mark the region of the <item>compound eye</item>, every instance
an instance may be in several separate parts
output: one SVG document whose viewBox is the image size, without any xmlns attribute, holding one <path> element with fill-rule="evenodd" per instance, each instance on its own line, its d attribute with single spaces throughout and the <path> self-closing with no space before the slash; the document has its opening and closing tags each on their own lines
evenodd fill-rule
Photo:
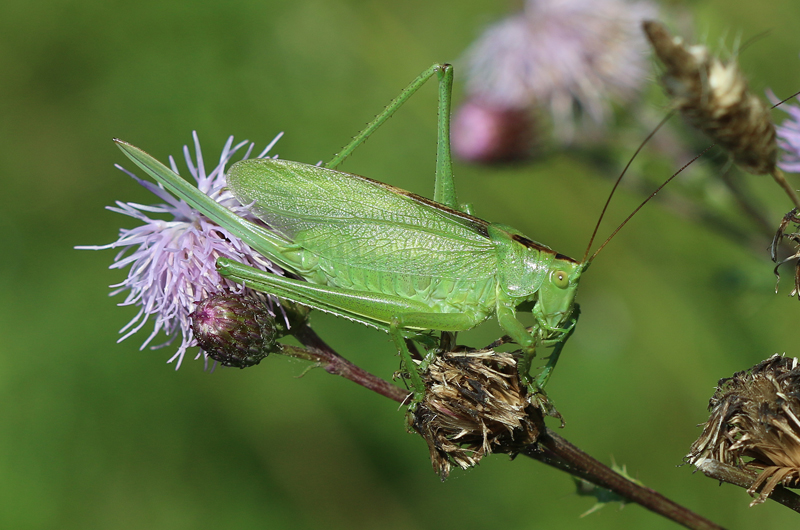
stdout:
<svg viewBox="0 0 800 530">
<path fill-rule="evenodd" d="M 551 280 L 555 286 L 559 288 L 564 289 L 569 286 L 569 275 L 564 271 L 558 270 L 551 273 Z"/>
</svg>

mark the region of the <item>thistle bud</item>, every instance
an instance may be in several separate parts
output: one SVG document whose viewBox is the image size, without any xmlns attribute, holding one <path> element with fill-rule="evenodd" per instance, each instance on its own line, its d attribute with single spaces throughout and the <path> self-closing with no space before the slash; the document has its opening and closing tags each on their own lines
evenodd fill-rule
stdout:
<svg viewBox="0 0 800 530">
<path fill-rule="evenodd" d="M 257 297 L 237 294 L 218 294 L 202 301 L 191 315 L 193 332 L 199 345 L 211 358 L 225 366 L 229 366 L 243 368 L 256 365 L 274 349 L 280 330 L 264 301 Z"/>
<path fill-rule="evenodd" d="M 413 427 L 428 443 L 433 467 L 443 480 L 448 477 L 452 464 L 465 469 L 476 465 L 483 457 L 495 452 L 516 454 L 525 446 L 534 443 L 544 428 L 543 418 L 538 408 L 530 404 L 525 388 L 520 385 L 516 360 L 513 354 L 488 350 L 470 350 L 461 352 L 447 352 L 436 357 L 423 377 L 426 387 L 425 397 L 413 413 Z"/>
<path fill-rule="evenodd" d="M 754 496 L 761 488 L 760 495 L 752 504 L 763 502 L 777 486 L 800 487 L 800 379 L 800 369 L 796 358 L 786 358 L 776 354 L 746 371 L 738 372 L 730 378 L 722 379 L 709 403 L 711 414 L 708 421 L 703 425 L 703 433 L 693 444 L 686 461 L 696 465 L 707 459 L 761 473 L 747 491 Z"/>
</svg>

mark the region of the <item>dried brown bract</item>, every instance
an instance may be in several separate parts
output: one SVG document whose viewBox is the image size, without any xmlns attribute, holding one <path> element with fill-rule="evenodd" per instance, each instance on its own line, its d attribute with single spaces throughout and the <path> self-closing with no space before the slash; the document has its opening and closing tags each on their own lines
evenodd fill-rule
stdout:
<svg viewBox="0 0 800 530">
<path fill-rule="evenodd" d="M 770 248 L 771 260 L 776 263 L 774 270 L 777 279 L 776 286 L 776 294 L 778 291 L 778 287 L 780 279 L 779 269 L 782 264 L 795 260 L 795 282 L 794 287 L 788 296 L 793 296 L 797 295 L 800 299 L 800 232 L 795 232 L 787 234 L 786 230 L 789 224 L 795 224 L 795 230 L 800 229 L 800 220 L 797 207 L 784 216 L 774 237 Z M 778 248 L 783 239 L 786 239 L 794 245 L 795 252 L 778 262 Z"/>
<path fill-rule="evenodd" d="M 426 395 L 413 414 L 413 427 L 421 434 L 428 444 L 434 469 L 444 481 L 453 465 L 466 469 L 475 465 L 484 457 L 494 452 L 515 454 L 523 447 L 536 441 L 544 427 L 542 415 L 537 408 L 529 404 L 526 390 L 520 387 L 516 360 L 513 354 L 484 350 L 471 350 L 460 352 L 449 352 L 437 357 L 423 376 L 426 384 Z"/>
<path fill-rule="evenodd" d="M 726 464 L 762 472 L 747 492 L 754 496 L 761 489 L 760 495 L 751 505 L 763 502 L 779 484 L 788 487 L 800 487 L 800 376 L 797 359 L 783 357 L 776 354 L 748 370 L 736 373 L 733 377 L 720 380 L 716 391 L 709 403 L 711 414 L 708 421 L 703 425 L 703 433 L 693 445 L 685 460 L 696 465 L 700 460 L 711 459 Z"/>
</svg>

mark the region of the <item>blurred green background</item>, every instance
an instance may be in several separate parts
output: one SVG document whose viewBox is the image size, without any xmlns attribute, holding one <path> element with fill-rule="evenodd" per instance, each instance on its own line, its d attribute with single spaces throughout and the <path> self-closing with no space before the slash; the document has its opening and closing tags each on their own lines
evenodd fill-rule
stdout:
<svg viewBox="0 0 800 530">
<path fill-rule="evenodd" d="M 109 140 L 117 135 L 163 160 L 179 151 L 197 129 L 207 160 L 215 160 L 228 134 L 264 145 L 280 130 L 287 134 L 275 150 L 283 158 L 313 163 L 329 157 L 430 63 L 455 60 L 482 28 L 514 7 L 512 2 L 325 0 L 194 2 L 175 0 L 4 1 L 0 7 L 0 173 L 3 184 L 0 238 L 4 255 L 0 277 L 0 527 L 13 529 L 242 528 L 675 528 L 639 506 L 611 507 L 579 520 L 593 500 L 576 496 L 570 478 L 534 461 L 496 456 L 441 483 L 431 469 L 424 441 L 405 432 L 402 413 L 395 404 L 317 370 L 298 380 L 306 365 L 274 356 L 253 369 L 204 372 L 202 362 L 187 360 L 178 372 L 165 363 L 175 349 L 138 351 L 144 333 L 117 345 L 117 332 L 136 312 L 107 297 L 107 285 L 121 281 L 124 272 L 107 270 L 115 252 L 75 251 L 72 246 L 111 242 L 131 220 L 102 209 L 116 200 L 152 203 L 154 198 L 111 165 L 128 162 Z M 651 205 L 610 245 L 583 280 L 579 298 L 584 314 L 548 389 L 568 424 L 561 434 L 601 460 L 626 464 L 630 474 L 671 498 L 730 528 L 779 528 L 797 524 L 797 515 L 772 502 L 752 509 L 744 490 L 714 482 L 678 465 L 697 435 L 716 381 L 778 352 L 797 356 L 798 301 L 787 298 L 788 280 L 776 297 L 770 263 L 693 222 L 679 220 L 659 205 Z M 566 254 L 580 257 L 609 185 L 604 171 L 576 157 L 553 155 L 534 165 L 491 169 L 457 165 L 460 199 L 474 202 L 479 216 L 511 225 Z M 769 35 L 746 50 L 741 61 L 757 93 L 770 86 L 782 97 L 800 89 L 800 5 L 795 1 L 716 0 L 663 6 L 665 11 L 684 9 L 695 17 L 698 36 L 715 46 L 723 36 L 748 38 L 770 29 Z M 430 196 L 435 153 L 435 90 L 427 87 L 346 163 L 344 168 Z M 387 335 L 324 315 L 315 315 L 314 326 L 339 352 L 385 378 L 399 367 Z M 787 203 L 765 177 L 747 177 L 773 205 L 776 223 Z M 480 346 L 500 335 L 491 321 L 461 341 Z M 618 220 L 638 202 L 635 195 L 621 193 L 612 216 Z M 656 88 L 652 108 L 666 104 Z"/>
</svg>

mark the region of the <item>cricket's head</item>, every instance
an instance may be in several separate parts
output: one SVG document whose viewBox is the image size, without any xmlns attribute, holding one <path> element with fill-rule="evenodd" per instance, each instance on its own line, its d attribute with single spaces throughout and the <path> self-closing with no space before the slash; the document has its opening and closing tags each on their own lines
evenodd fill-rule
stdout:
<svg viewBox="0 0 800 530">
<path fill-rule="evenodd" d="M 586 267 L 581 263 L 559 254 L 551 265 L 549 274 L 539 289 L 537 303 L 539 307 L 537 311 L 539 318 L 543 319 L 549 328 L 553 329 L 561 327 L 561 325 L 572 312 L 580 278 Z"/>
</svg>

